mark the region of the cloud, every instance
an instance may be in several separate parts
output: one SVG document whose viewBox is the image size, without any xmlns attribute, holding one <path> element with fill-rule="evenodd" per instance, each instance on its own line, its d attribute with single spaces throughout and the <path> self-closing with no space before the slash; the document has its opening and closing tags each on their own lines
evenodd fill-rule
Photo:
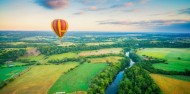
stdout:
<svg viewBox="0 0 190 94">
<path fill-rule="evenodd" d="M 135 5 L 131 2 L 126 3 L 124 5 L 125 7 L 129 7 Z"/>
<path fill-rule="evenodd" d="M 124 12 L 139 12 L 141 10 L 139 9 L 126 9 L 128 10 L 124 10 Z"/>
<path fill-rule="evenodd" d="M 88 8 L 83 9 L 81 10 L 88 11 L 99 11 L 107 9 L 108 8 L 102 8 L 104 7 L 100 8 L 95 6 L 91 6 Z"/>
<path fill-rule="evenodd" d="M 160 20 L 144 21 L 135 22 L 125 21 L 113 21 L 113 20 L 97 21 L 99 24 L 117 25 L 123 25 L 130 26 L 128 25 L 137 26 L 139 28 L 145 28 L 150 29 L 159 30 L 159 32 L 164 31 L 170 31 L 185 32 L 190 32 L 190 20 L 179 20 L 175 19 L 177 20 Z"/>
<path fill-rule="evenodd" d="M 90 5 L 103 4 L 107 2 L 107 0 L 75 0 L 78 2 L 86 5 Z"/>
<path fill-rule="evenodd" d="M 190 34 L 190 21 L 189 21 L 185 23 L 178 23 L 167 26 L 158 27 L 154 28 L 160 32 L 163 31 L 178 32 L 189 32 Z"/>
<path fill-rule="evenodd" d="M 149 0 L 140 0 L 138 1 L 142 4 L 145 4 L 149 2 Z"/>
<path fill-rule="evenodd" d="M 81 15 L 86 13 L 84 12 L 75 12 L 77 13 L 73 13 L 73 15 Z"/>
<path fill-rule="evenodd" d="M 179 10 L 179 14 L 190 14 L 190 8 L 185 8 L 187 9 L 183 9 Z"/>
<path fill-rule="evenodd" d="M 68 5 L 69 1 L 70 0 L 36 0 L 35 2 L 41 6 L 42 6 L 49 9 L 59 9 L 64 8 Z"/>
<path fill-rule="evenodd" d="M 120 4 L 116 4 L 109 7 L 107 7 L 107 9 L 111 9 L 118 8 L 130 7 L 134 5 L 134 3 L 132 2 L 126 2 L 128 3 Z"/>
<path fill-rule="evenodd" d="M 139 26 L 143 27 L 141 26 L 145 27 L 143 26 L 149 27 L 164 26 L 168 26 L 174 24 L 179 24 L 188 22 L 188 20 L 158 20 L 144 21 L 135 22 L 125 21 L 111 21 L 105 20 L 107 21 L 96 21 L 100 24 L 105 24 L 120 25 L 132 25 Z"/>
</svg>

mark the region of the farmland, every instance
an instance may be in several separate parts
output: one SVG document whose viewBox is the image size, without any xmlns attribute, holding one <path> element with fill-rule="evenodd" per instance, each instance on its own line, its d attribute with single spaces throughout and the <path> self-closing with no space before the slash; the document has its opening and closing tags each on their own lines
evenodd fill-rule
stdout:
<svg viewBox="0 0 190 94">
<path fill-rule="evenodd" d="M 87 43 L 85 44 L 89 46 L 98 45 L 110 45 L 115 43 L 113 42 L 100 42 L 96 43 Z"/>
<path fill-rule="evenodd" d="M 72 71 L 66 74 L 61 75 L 61 76 L 54 84 L 50 89 L 48 93 L 51 94 L 55 93 L 56 92 L 69 92 L 82 91 L 86 91 L 88 89 L 89 81 L 96 75 L 103 70 L 102 69 L 107 65 L 102 63 L 100 64 L 94 64 L 90 63 L 86 63 L 84 64 L 83 64 L 78 67 Z"/>
<path fill-rule="evenodd" d="M 154 67 L 160 69 L 171 71 L 171 70 L 174 71 L 184 71 L 185 69 L 189 69 L 190 71 L 190 49 L 184 49 L 180 48 L 182 49 L 172 48 L 146 48 L 142 50 L 139 50 L 137 53 L 140 55 L 145 55 L 154 57 L 159 58 L 166 59 L 168 64 L 159 63 L 157 64 L 153 64 Z"/>
<path fill-rule="evenodd" d="M 22 66 L 18 67 L 6 68 L 1 68 L 0 71 L 0 81 L 6 80 L 7 79 L 14 75 L 19 73 L 23 71 L 23 70 L 27 68 L 28 67 Z"/>
<path fill-rule="evenodd" d="M 160 87 L 163 93 L 170 91 L 170 87 L 176 87 L 176 90 L 172 89 L 172 91 L 181 93 L 179 90 L 185 90 L 182 93 L 190 93 L 186 92 L 189 86 L 190 78 L 188 70 L 190 65 L 189 53 L 190 47 L 189 39 L 190 35 L 186 34 L 172 34 L 172 38 L 170 34 L 150 33 L 119 33 L 105 32 L 107 33 L 97 32 L 90 33 L 84 32 L 68 32 L 63 39 L 61 46 L 58 39 L 53 32 L 0 32 L 0 74 L 0 94 L 52 94 L 56 92 L 64 92 L 74 94 L 92 93 L 96 94 L 106 93 L 107 89 L 112 86 L 112 82 L 115 86 L 113 90 L 121 94 L 127 94 L 121 91 L 133 92 L 137 94 L 142 94 L 145 92 L 151 93 L 160 92 L 159 87 Z M 128 73 L 122 71 L 125 69 L 126 71 L 131 68 L 127 68 L 129 62 L 129 58 L 135 57 L 140 61 L 134 64 L 135 68 Z M 13 75 L 17 74 L 26 69 L 28 67 L 32 67 L 16 78 L 11 78 L 10 82 L 1 81 L 9 78 Z M 136 77 L 139 83 L 133 88 L 134 81 L 131 79 L 128 84 L 127 80 L 132 77 Z M 119 81 L 120 79 L 124 84 L 119 88 L 121 82 L 117 82 L 118 85 L 115 85 L 114 81 Z M 124 53 L 130 51 L 130 57 L 126 57 Z M 150 76 L 148 78 L 149 73 L 156 76 L 151 76 L 156 80 L 152 81 Z M 158 83 L 161 81 L 167 85 L 164 87 Z M 178 36 L 181 38 L 174 40 L 173 36 Z M 128 75 L 125 80 L 122 78 L 124 74 Z M 164 82 L 165 78 L 169 83 Z M 134 74 L 137 70 L 141 71 Z M 146 72 L 141 73 L 143 69 Z M 160 77 L 161 80 L 155 79 Z M 181 43 L 174 43 L 177 41 Z M 171 86 L 173 80 L 174 84 Z M 143 79 L 147 81 L 142 81 Z M 155 92 L 155 88 L 157 88 Z"/>
<path fill-rule="evenodd" d="M 64 53 L 62 54 L 58 54 L 49 56 L 48 59 L 51 59 L 49 60 L 54 59 L 62 59 L 66 57 L 69 58 L 77 57 L 79 56 L 75 53 Z"/>
<path fill-rule="evenodd" d="M 91 51 L 84 51 L 79 53 L 79 56 L 85 56 L 96 55 L 109 54 L 117 54 L 121 53 L 122 49 L 120 48 L 110 48 L 108 49 L 103 49 Z"/>
<path fill-rule="evenodd" d="M 39 65 L 34 67 L 30 70 L 16 79 L 12 82 L 7 85 L 7 86 L 0 90 L 0 94 L 13 94 L 11 93 L 20 94 L 42 94 L 47 93 L 48 90 L 52 85 L 59 77 L 61 75 L 65 72 L 69 70 L 69 69 L 74 67 L 78 65 L 80 63 L 74 62 L 68 62 L 68 63 L 61 65 Z"/>
<path fill-rule="evenodd" d="M 155 74 L 151 74 L 151 76 L 161 89 L 164 94 L 188 94 L 190 93 L 189 89 L 190 85 L 190 82 L 176 79 L 167 77 L 162 75 Z"/>
<path fill-rule="evenodd" d="M 115 63 L 119 62 L 120 59 L 122 59 L 122 57 L 116 56 L 107 56 L 109 57 L 96 58 L 91 58 L 89 59 L 91 63 L 103 63 L 110 62 Z"/>
</svg>

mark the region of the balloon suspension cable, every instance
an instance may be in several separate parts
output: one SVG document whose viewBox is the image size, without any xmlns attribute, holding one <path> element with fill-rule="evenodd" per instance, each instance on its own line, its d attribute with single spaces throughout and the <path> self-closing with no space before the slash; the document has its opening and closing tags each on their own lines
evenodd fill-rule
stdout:
<svg viewBox="0 0 190 94">
<path fill-rule="evenodd" d="M 62 39 L 63 38 L 59 37 L 59 45 L 62 45 Z"/>
</svg>

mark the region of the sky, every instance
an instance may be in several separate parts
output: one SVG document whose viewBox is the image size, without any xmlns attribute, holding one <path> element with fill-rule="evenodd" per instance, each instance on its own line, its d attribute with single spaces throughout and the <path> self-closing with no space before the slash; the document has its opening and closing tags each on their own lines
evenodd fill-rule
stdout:
<svg viewBox="0 0 190 94">
<path fill-rule="evenodd" d="M 51 31 L 51 22 L 55 19 L 63 19 L 67 21 L 69 25 L 69 31 L 108 31 L 131 32 L 142 32 L 140 31 L 147 32 L 190 32 L 190 0 L 0 0 L 0 30 L 11 30 L 34 31 Z"/>
</svg>

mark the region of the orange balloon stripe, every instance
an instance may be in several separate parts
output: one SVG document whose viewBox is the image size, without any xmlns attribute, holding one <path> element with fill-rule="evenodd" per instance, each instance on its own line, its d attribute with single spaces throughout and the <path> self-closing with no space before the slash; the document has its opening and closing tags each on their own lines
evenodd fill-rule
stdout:
<svg viewBox="0 0 190 94">
<path fill-rule="evenodd" d="M 64 24 L 63 26 L 64 23 L 62 19 L 61 21 L 61 31 L 65 30 L 64 29 Z"/>
<path fill-rule="evenodd" d="M 59 37 L 61 37 L 61 31 L 60 33 L 61 30 L 60 25 L 61 27 L 60 19 L 58 19 L 58 24 L 57 25 L 58 29 Z"/>
</svg>

